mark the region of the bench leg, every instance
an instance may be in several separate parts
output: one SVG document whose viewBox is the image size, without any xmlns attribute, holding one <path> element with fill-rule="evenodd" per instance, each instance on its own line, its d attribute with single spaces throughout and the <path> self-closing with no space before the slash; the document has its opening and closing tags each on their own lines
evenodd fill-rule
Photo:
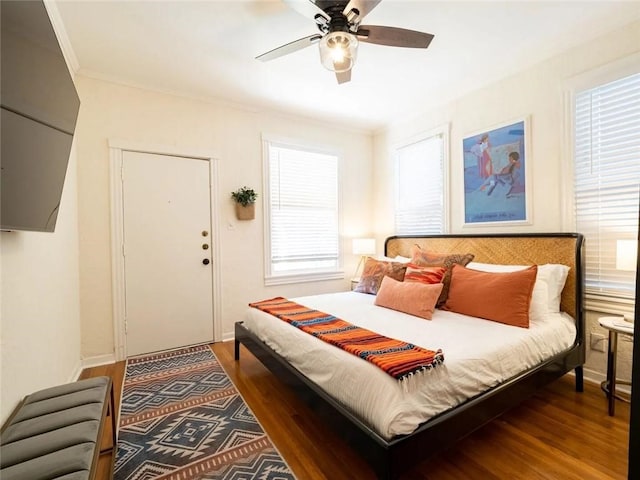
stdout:
<svg viewBox="0 0 640 480">
<path fill-rule="evenodd" d="M 110 395 L 111 418 L 112 434 L 113 455 L 115 456 L 116 451 L 117 447 L 117 415 L 115 407 L 115 396 L 113 387 L 113 383 L 112 385 Z"/>
<path fill-rule="evenodd" d="M 583 370 L 583 366 L 579 366 L 575 368 L 575 381 L 576 387 L 575 387 L 577 392 L 584 392 Z"/>
<path fill-rule="evenodd" d="M 113 477 L 114 467 L 116 459 L 117 453 L 117 414 L 115 406 L 115 395 L 113 385 L 111 382 L 107 412 L 107 416 L 110 416 L 111 434 L 111 447 L 101 451 L 100 453 L 111 453 L 111 461 L 109 466 L 108 477 L 106 478 L 112 479 Z"/>
<path fill-rule="evenodd" d="M 111 431 L 111 445 L 108 447 L 100 450 L 100 454 L 103 454 L 111 452 L 115 455 L 117 444 L 117 426 L 116 421 L 115 400 L 115 396 L 114 392 L 113 383 L 111 383 L 108 400 L 106 416 L 110 417 Z"/>
</svg>

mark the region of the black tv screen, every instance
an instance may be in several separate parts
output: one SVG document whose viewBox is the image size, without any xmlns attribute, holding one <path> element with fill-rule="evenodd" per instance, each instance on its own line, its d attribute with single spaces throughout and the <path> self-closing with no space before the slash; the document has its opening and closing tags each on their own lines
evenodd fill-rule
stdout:
<svg viewBox="0 0 640 480">
<path fill-rule="evenodd" d="M 0 133 L 0 221 L 2 230 L 54 231 L 80 103 L 75 87 L 43 1 L 23 1 L 1 0 L 0 5 L 1 29 L 0 102 L 1 106 Z"/>
</svg>

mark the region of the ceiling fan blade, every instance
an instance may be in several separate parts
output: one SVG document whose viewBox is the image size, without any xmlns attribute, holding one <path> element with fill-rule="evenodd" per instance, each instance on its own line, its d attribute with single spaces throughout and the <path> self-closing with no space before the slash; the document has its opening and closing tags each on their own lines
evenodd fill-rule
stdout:
<svg viewBox="0 0 640 480">
<path fill-rule="evenodd" d="M 256 57 L 256 59 L 263 61 L 268 61 L 294 52 L 318 42 L 323 36 L 319 34 L 315 34 L 297 40 L 281 46 Z"/>
<path fill-rule="evenodd" d="M 350 81 L 351 79 L 351 69 L 344 72 L 336 72 L 336 78 L 338 82 L 338 84 L 342 84 Z"/>
<path fill-rule="evenodd" d="M 427 48 L 435 35 L 401 28 L 383 26 L 363 25 L 358 28 L 356 34 L 359 40 L 363 42 L 390 46 L 416 48 Z"/>
<path fill-rule="evenodd" d="M 343 12 L 345 16 L 349 17 L 348 13 L 355 9 L 358 11 L 358 23 L 370 12 L 379 4 L 381 0 L 350 0 L 346 6 Z"/>
<path fill-rule="evenodd" d="M 319 15 L 324 18 L 327 22 L 330 20 L 330 16 L 326 13 L 319 7 L 316 5 L 315 1 L 311 0 L 283 0 L 288 6 L 296 11 L 301 14 L 318 22 L 317 16 Z"/>
</svg>

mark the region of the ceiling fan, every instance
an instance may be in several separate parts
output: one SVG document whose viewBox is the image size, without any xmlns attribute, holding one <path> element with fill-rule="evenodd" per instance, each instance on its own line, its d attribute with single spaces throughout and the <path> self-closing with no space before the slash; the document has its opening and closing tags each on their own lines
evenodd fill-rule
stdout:
<svg viewBox="0 0 640 480">
<path fill-rule="evenodd" d="M 369 25 L 360 25 L 363 18 L 379 4 L 381 0 L 282 0 L 287 4 L 300 13 L 314 20 L 320 32 L 288 43 L 256 57 L 260 61 L 268 61 L 294 52 L 319 42 L 321 62 L 328 69 L 335 72 L 339 84 L 350 81 L 352 68 L 356 60 L 358 43 L 361 42 L 398 47 L 427 48 L 435 35 L 396 27 Z"/>
</svg>

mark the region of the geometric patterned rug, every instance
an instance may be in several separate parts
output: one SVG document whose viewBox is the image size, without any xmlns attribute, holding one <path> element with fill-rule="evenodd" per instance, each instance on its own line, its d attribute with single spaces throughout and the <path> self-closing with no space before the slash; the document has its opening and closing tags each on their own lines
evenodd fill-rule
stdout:
<svg viewBox="0 0 640 480">
<path fill-rule="evenodd" d="M 115 480 L 149 480 L 153 479 L 208 480 L 295 480 L 294 475 L 258 422 L 225 372 L 209 346 L 202 345 L 127 360 L 122 396 L 117 453 L 114 474 Z"/>
</svg>

